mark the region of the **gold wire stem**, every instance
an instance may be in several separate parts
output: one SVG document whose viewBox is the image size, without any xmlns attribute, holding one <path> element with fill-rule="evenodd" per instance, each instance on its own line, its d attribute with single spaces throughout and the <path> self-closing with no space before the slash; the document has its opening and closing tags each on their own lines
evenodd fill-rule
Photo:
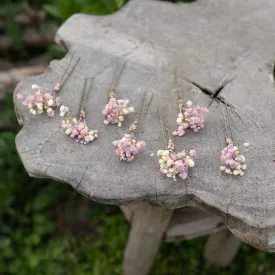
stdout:
<svg viewBox="0 0 275 275">
<path fill-rule="evenodd" d="M 58 83 L 56 85 L 55 89 L 56 93 L 60 92 L 60 91 L 67 81 L 74 71 L 80 60 L 80 57 L 79 57 L 76 62 L 73 66 L 71 70 L 63 82 L 62 79 L 63 79 L 65 75 L 68 70 L 69 66 L 70 66 L 71 62 L 65 71 L 65 72 Z M 73 56 L 71 60 L 72 62 Z"/>
</svg>

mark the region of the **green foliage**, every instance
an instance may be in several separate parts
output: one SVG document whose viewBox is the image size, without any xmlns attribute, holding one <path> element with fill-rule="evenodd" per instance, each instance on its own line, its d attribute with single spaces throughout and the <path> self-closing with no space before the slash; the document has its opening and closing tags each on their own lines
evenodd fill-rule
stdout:
<svg viewBox="0 0 275 275">
<path fill-rule="evenodd" d="M 59 19 L 63 21 L 72 15 L 76 13 L 86 13 L 96 15 L 104 15 L 112 13 L 120 9 L 128 0 L 71 0 L 69 1 L 65 0 L 61 0 L 55 1 L 55 0 L 43 6 L 46 12 L 52 16 Z"/>
</svg>

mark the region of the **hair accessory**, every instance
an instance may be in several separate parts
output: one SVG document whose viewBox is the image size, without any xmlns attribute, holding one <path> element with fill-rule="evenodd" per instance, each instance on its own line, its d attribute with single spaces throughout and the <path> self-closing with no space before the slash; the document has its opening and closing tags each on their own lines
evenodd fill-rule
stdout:
<svg viewBox="0 0 275 275">
<path fill-rule="evenodd" d="M 69 136 L 82 144 L 88 144 L 88 143 L 93 141 L 94 139 L 98 137 L 98 130 L 90 130 L 87 125 L 86 120 L 86 114 L 85 112 L 89 94 L 92 88 L 92 83 L 93 85 L 94 77 L 92 80 L 89 88 L 87 94 L 86 99 L 84 99 L 84 96 L 86 88 L 87 79 L 85 77 L 85 80 L 81 105 L 80 103 L 79 117 L 78 119 L 75 117 L 70 120 L 63 120 L 62 123 L 62 127 L 66 129 L 66 134 L 69 135 Z"/>
<path fill-rule="evenodd" d="M 190 100 L 187 101 L 186 106 L 183 105 L 183 99 L 180 82 L 179 79 L 178 70 L 175 70 L 175 76 L 176 88 L 178 96 L 178 101 L 179 113 L 177 118 L 177 122 L 178 126 L 177 130 L 173 131 L 173 135 L 178 136 L 182 136 L 185 134 L 185 130 L 189 128 L 191 128 L 194 132 L 198 132 L 200 129 L 204 128 L 204 122 L 208 112 L 208 109 L 200 106 L 196 106 L 192 107 L 192 101 Z"/>
<path fill-rule="evenodd" d="M 60 109 L 60 116 L 65 116 L 69 112 L 69 108 L 63 105 L 61 105 L 61 101 L 60 97 L 55 96 L 60 90 L 74 70 L 80 59 L 79 57 L 75 64 L 65 79 L 64 78 L 70 66 L 73 56 L 68 66 L 63 75 L 57 83 L 53 89 L 44 88 L 40 87 L 36 84 L 33 84 L 31 87 L 34 92 L 34 95 L 28 96 L 22 103 L 29 109 L 30 113 L 34 115 L 41 114 L 45 111 L 49 117 L 54 117 L 56 109 Z M 17 93 L 16 97 L 20 100 L 24 100 L 22 94 Z"/>
<path fill-rule="evenodd" d="M 242 135 L 234 124 L 233 118 L 231 116 L 230 111 L 231 107 L 229 107 L 227 103 L 220 102 L 220 106 L 222 111 L 225 127 L 226 135 L 225 139 L 227 146 L 221 151 L 221 155 L 220 159 L 221 163 L 220 170 L 228 174 L 238 175 L 242 176 L 244 175 L 244 171 L 247 167 L 245 163 L 245 156 L 242 154 L 240 149 L 236 145 L 234 135 L 234 129 L 238 133 L 241 138 L 243 142 L 244 147 L 248 147 L 250 144 L 247 142 L 245 142 Z M 234 113 L 236 111 L 233 109 Z M 225 105 L 225 107 L 222 106 Z"/>
<path fill-rule="evenodd" d="M 159 117 L 163 135 L 164 141 L 165 150 L 158 150 L 157 155 L 159 158 L 160 172 L 170 178 L 173 178 L 175 182 L 178 176 L 179 177 L 185 180 L 187 176 L 189 168 L 194 167 L 195 163 L 193 159 L 197 156 L 197 151 L 193 149 L 189 151 L 184 150 L 178 153 L 174 152 L 175 145 L 172 139 L 167 121 L 167 112 L 165 107 L 163 110 L 158 109 Z"/>
<path fill-rule="evenodd" d="M 134 112 L 134 108 L 132 107 L 128 107 L 129 101 L 128 99 L 121 99 L 117 100 L 116 97 L 115 91 L 117 87 L 118 83 L 118 82 L 125 67 L 126 63 L 124 63 L 120 71 L 120 72 L 116 78 L 115 83 L 109 94 L 109 101 L 102 112 L 105 117 L 104 123 L 105 125 L 112 124 L 117 124 L 119 128 L 120 127 L 121 127 L 124 117 L 133 112 Z"/>
<path fill-rule="evenodd" d="M 128 134 L 124 134 L 123 138 L 120 139 L 113 142 L 113 145 L 116 146 L 115 154 L 120 157 L 118 158 L 123 161 L 131 162 L 134 158 L 135 155 L 139 153 L 139 151 L 145 147 L 145 142 L 143 141 L 137 141 L 136 135 L 138 132 L 140 128 L 140 126 L 145 116 L 152 101 L 154 94 L 152 94 L 151 98 L 147 106 L 142 119 L 140 119 L 142 112 L 144 104 L 145 96 L 145 94 L 144 94 L 140 110 L 138 116 L 132 125 L 130 126 Z"/>
</svg>

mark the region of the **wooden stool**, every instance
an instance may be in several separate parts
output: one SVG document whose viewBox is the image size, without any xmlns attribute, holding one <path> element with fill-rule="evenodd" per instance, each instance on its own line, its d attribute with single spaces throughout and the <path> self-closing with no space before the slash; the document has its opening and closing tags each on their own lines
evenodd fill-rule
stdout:
<svg viewBox="0 0 275 275">
<path fill-rule="evenodd" d="M 69 51 L 66 57 L 60 61 L 53 61 L 45 73 L 37 77 L 32 77 L 19 83 L 15 91 L 27 96 L 33 93 L 30 88 L 33 83 L 45 87 L 54 87 L 70 62 L 80 56 L 80 62 L 59 93 L 64 104 L 69 106 L 71 113 L 76 113 L 79 107 L 85 78 L 95 78 L 91 95 L 87 104 L 87 123 L 100 131 L 99 138 L 88 145 L 78 144 L 63 133 L 60 116 L 50 119 L 44 114 L 33 116 L 15 96 L 14 100 L 18 121 L 24 126 L 16 138 L 16 146 L 26 169 L 32 177 L 50 178 L 68 183 L 84 196 L 100 203 L 119 205 L 132 225 L 123 265 L 125 275 L 143 275 L 148 274 L 161 240 L 187 239 L 212 233 L 205 248 L 205 256 L 209 262 L 222 266 L 231 262 L 241 241 L 263 250 L 273 252 L 275 248 L 275 183 L 274 143 L 275 91 L 273 72 L 275 36 L 274 16 L 275 12 L 275 1 L 197 1 L 190 4 L 181 4 L 144 0 L 132 0 L 118 12 L 109 16 L 93 16 L 77 14 L 68 19 L 60 28 L 56 36 L 57 43 L 65 45 Z M 198 152 L 196 164 L 187 180 L 174 182 L 158 173 L 158 163 L 150 157 L 151 153 L 164 148 L 156 106 L 167 105 L 169 124 L 176 128 L 176 118 L 178 113 L 173 71 L 178 66 L 184 101 L 191 100 L 197 105 L 210 106 L 205 128 L 198 133 L 188 131 L 185 136 L 176 140 L 177 151 L 196 148 Z M 131 163 L 121 163 L 115 154 L 112 142 L 125 134 L 136 116 L 130 115 L 123 123 L 123 127 L 104 126 L 102 111 L 108 100 L 107 95 L 118 63 L 127 63 L 119 82 L 117 93 L 118 98 L 127 98 L 138 109 L 144 91 L 156 94 L 141 127 L 140 140 L 146 141 L 146 149 Z M 220 106 L 226 101 L 238 110 L 239 117 L 233 117 L 236 126 L 251 145 L 245 155 L 248 168 L 243 177 L 223 174 L 219 169 L 221 151 L 224 146 L 225 130 Z M 236 132 L 237 139 L 242 143 Z"/>
</svg>

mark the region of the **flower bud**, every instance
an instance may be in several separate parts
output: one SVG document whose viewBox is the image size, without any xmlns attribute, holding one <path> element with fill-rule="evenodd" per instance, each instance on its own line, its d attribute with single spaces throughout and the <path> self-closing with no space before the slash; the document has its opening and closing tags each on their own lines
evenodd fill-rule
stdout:
<svg viewBox="0 0 275 275">
<path fill-rule="evenodd" d="M 182 118 L 177 118 L 177 120 L 176 120 L 178 125 L 180 125 L 182 122 Z"/>
<path fill-rule="evenodd" d="M 194 167 L 195 164 L 193 160 L 191 158 L 188 163 L 189 167 Z"/>
<path fill-rule="evenodd" d="M 186 105 L 187 107 L 191 107 L 192 105 L 192 101 L 190 100 L 188 101 L 187 101 Z"/>
<path fill-rule="evenodd" d="M 37 103 L 36 105 L 38 109 L 38 110 L 42 110 L 43 112 L 43 103 Z"/>
<path fill-rule="evenodd" d="M 37 114 L 36 110 L 32 109 L 30 109 L 30 113 L 33 113 L 31 114 L 36 115 Z"/>
<path fill-rule="evenodd" d="M 31 86 L 32 91 L 33 90 L 37 90 L 39 88 L 38 85 L 34 84 Z"/>
</svg>

